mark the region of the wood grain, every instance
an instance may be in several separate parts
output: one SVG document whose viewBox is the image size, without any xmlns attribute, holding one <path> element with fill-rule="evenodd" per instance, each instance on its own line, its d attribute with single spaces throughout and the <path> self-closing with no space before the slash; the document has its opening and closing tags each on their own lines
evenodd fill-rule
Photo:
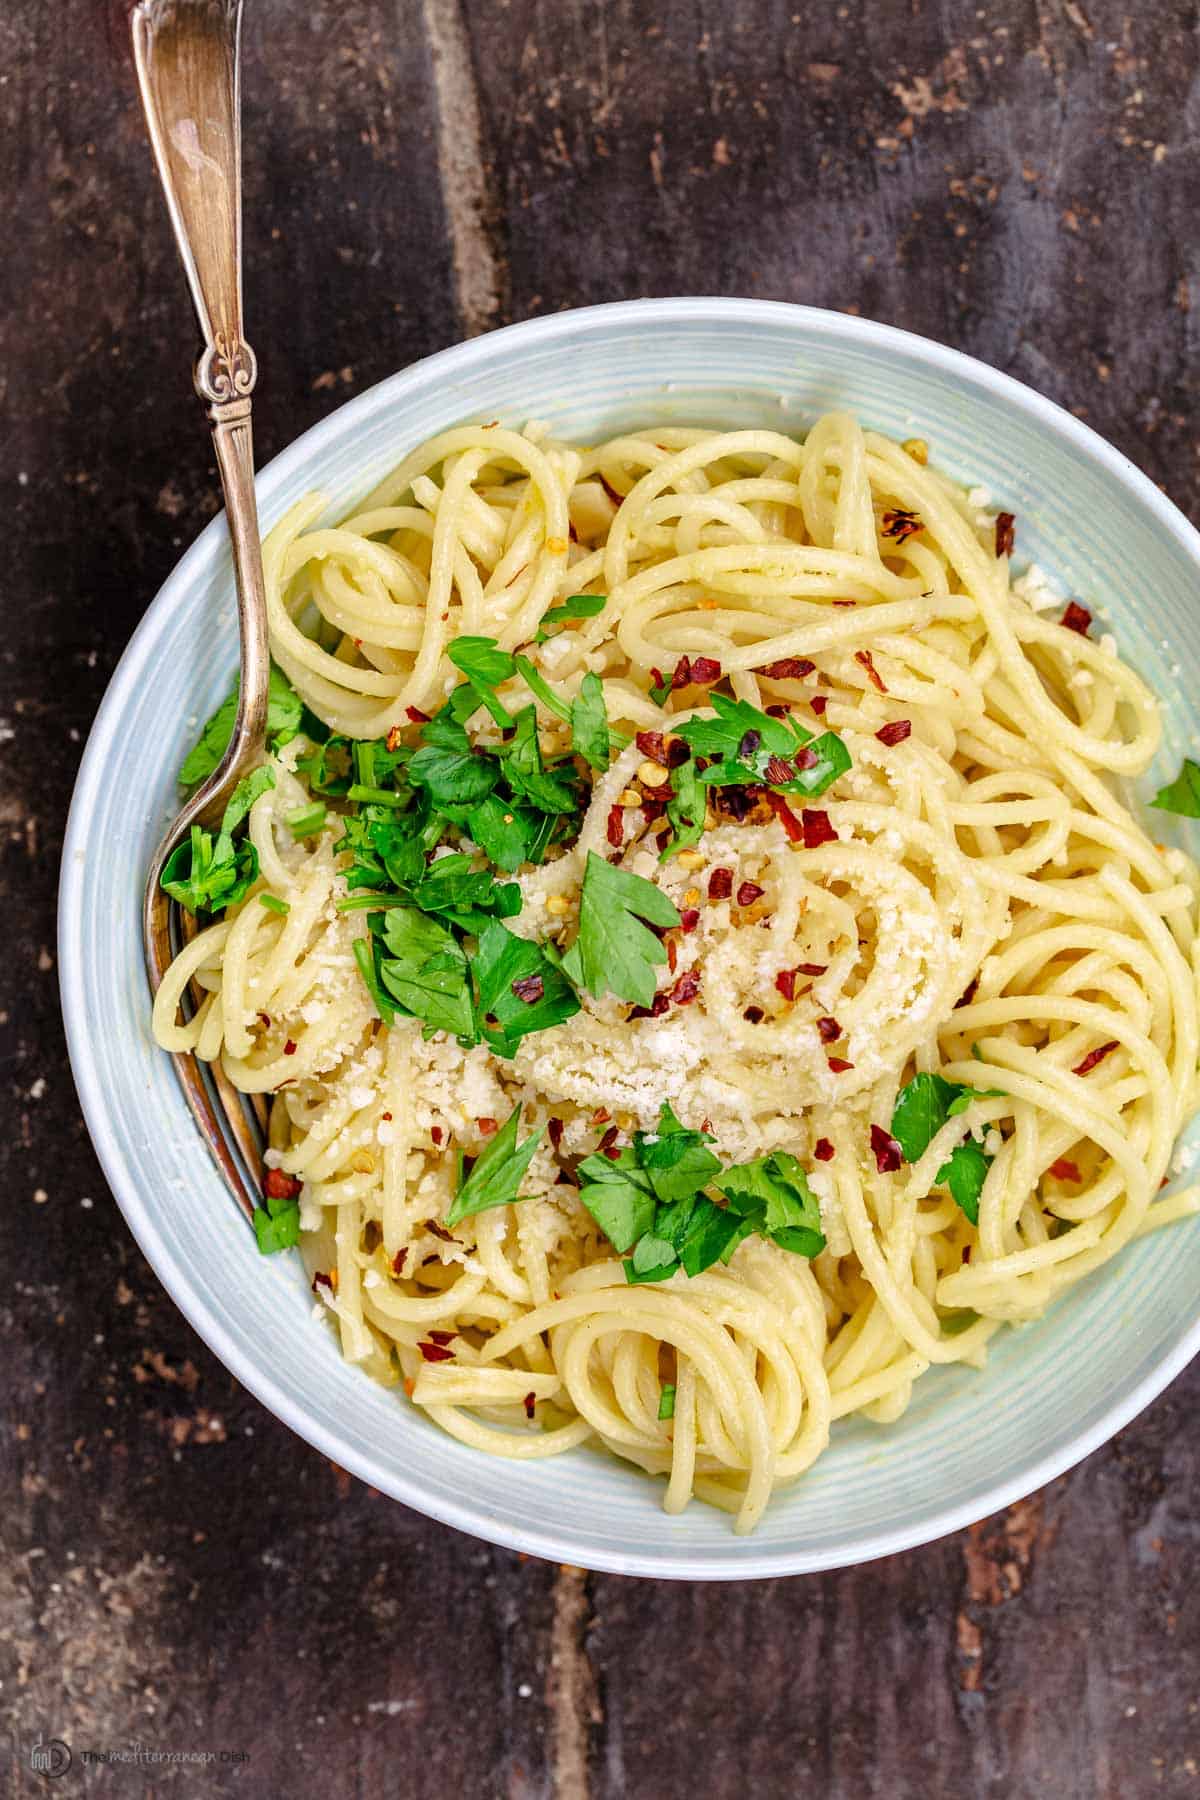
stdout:
<svg viewBox="0 0 1200 1800">
<path fill-rule="evenodd" d="M 384 1501 L 321 1460 L 240 1391 L 162 1294 L 108 1197 L 80 1121 L 64 1058 L 55 987 L 53 904 L 63 821 L 81 741 L 123 643 L 166 572 L 216 506 L 216 481 L 190 385 L 188 307 L 136 114 L 116 4 L 65 0 L 0 16 L 8 252 L 0 262 L 6 630 L 0 661 L 0 865 L 8 940 L 0 968 L 0 1065 L 8 1108 L 0 1148 L 4 1405 L 0 1426 L 0 1765 L 9 1797 L 45 1792 L 28 1759 L 38 1735 L 85 1748 L 248 1752 L 251 1763 L 92 1769 L 89 1794 L 356 1795 L 678 1800 L 804 1795 L 1078 1800 L 1195 1794 L 1200 1783 L 1200 1613 L 1195 1580 L 1198 1373 L 1189 1373 L 1116 1441 L 1038 1496 L 926 1550 L 818 1578 L 707 1589 L 586 1576 L 479 1546 Z M 249 7 L 246 81 L 248 329 L 262 364 L 261 457 L 391 369 L 493 321 L 639 293 L 741 292 L 852 309 L 934 335 L 1023 377 L 1093 423 L 1198 514 L 1196 6 L 1175 0 L 884 0 L 811 9 L 796 1 L 628 0 L 321 0 L 303 8 L 261 0 Z"/>
</svg>

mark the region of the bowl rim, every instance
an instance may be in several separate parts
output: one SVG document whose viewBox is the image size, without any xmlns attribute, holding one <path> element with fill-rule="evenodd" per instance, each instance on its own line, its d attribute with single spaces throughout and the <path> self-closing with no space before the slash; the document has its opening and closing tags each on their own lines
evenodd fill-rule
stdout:
<svg viewBox="0 0 1200 1800">
<path fill-rule="evenodd" d="M 482 1496 L 430 1497 L 420 1483 L 350 1446 L 288 1397 L 213 1315 L 156 1223 L 153 1193 L 144 1192 L 107 1113 L 103 1075 L 81 999 L 86 902 L 81 853 L 102 779 L 105 747 L 128 693 L 144 677 L 152 625 L 160 613 L 182 599 L 227 540 L 224 511 L 213 518 L 186 549 L 143 614 L 115 667 L 85 743 L 69 810 L 61 859 L 57 938 L 61 1002 L 69 1059 L 86 1125 L 110 1189 L 136 1242 L 175 1305 L 233 1376 L 278 1419 L 319 1452 L 411 1509 L 484 1541 L 553 1561 L 570 1562 L 601 1572 L 680 1580 L 751 1580 L 838 1569 L 927 1544 L 1012 1504 L 1074 1466 L 1136 1417 L 1200 1351 L 1200 1315 L 1132 1389 L 1015 1476 L 989 1483 L 909 1523 L 869 1532 L 832 1549 L 761 1547 L 730 1534 L 728 1551 L 696 1558 L 684 1548 L 672 1550 L 669 1531 L 651 1552 L 583 1552 L 569 1530 L 495 1519 Z M 603 303 L 514 323 L 433 353 L 387 376 L 318 420 L 257 472 L 261 510 L 268 513 L 274 493 L 298 467 L 315 461 L 327 436 L 344 431 L 360 413 L 373 413 L 386 393 L 401 397 L 406 383 L 437 373 L 451 379 L 497 357 L 635 320 L 643 325 L 728 324 L 769 327 L 792 324 L 819 338 L 878 351 L 893 349 L 1006 401 L 1049 429 L 1128 488 L 1200 571 L 1200 532 L 1136 465 L 1083 421 L 1021 381 L 961 351 L 898 327 L 858 316 L 786 302 L 714 296 L 653 298 Z"/>
</svg>

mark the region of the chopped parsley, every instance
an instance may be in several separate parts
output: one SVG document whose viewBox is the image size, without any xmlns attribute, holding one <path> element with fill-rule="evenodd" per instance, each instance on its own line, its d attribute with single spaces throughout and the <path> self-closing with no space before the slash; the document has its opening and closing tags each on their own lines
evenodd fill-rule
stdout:
<svg viewBox="0 0 1200 1800">
<path fill-rule="evenodd" d="M 252 1220 L 259 1251 L 263 1255 L 273 1254 L 298 1244 L 300 1235 L 299 1206 L 297 1199 L 266 1196 L 264 1205 L 255 1209 Z"/>
<path fill-rule="evenodd" d="M 672 1383 L 664 1383 L 661 1388 L 657 1418 L 661 1421 L 668 1421 L 674 1419 L 676 1398 L 676 1385 Z"/>
<path fill-rule="evenodd" d="M 1175 780 L 1160 789 L 1151 804 L 1155 807 L 1185 817 L 1200 818 L 1200 764 L 1186 757 Z"/>
<path fill-rule="evenodd" d="M 811 797 L 821 794 L 852 765 L 844 741 L 832 730 L 815 738 L 791 715 L 780 718 L 765 713 L 745 702 L 714 692 L 709 696 L 716 718 L 692 717 L 677 726 L 677 735 L 689 745 L 695 755 L 710 759 L 700 778 L 708 785 L 762 785 L 782 793 L 796 793 Z"/>
<path fill-rule="evenodd" d="M 465 1218 L 501 1205 L 511 1204 L 520 1198 L 519 1187 L 542 1136 L 540 1129 L 518 1146 L 517 1137 L 520 1121 L 519 1104 L 478 1157 L 466 1178 L 462 1180 L 460 1159 L 460 1177 L 457 1192 L 445 1220 L 446 1226 L 452 1226 Z"/>
<path fill-rule="evenodd" d="M 259 796 L 276 784 L 273 770 L 265 765 L 239 781 L 223 813 L 220 827 L 216 837 L 196 823 L 192 825 L 188 838 L 179 844 L 168 860 L 160 877 L 163 890 L 187 910 L 217 912 L 242 899 L 259 877 L 259 858 L 254 846 L 246 837 L 235 843 L 233 835 Z"/>
<path fill-rule="evenodd" d="M 209 776 L 219 765 L 231 741 L 236 720 L 240 685 L 236 680 L 231 692 L 204 725 L 200 738 L 181 765 L 178 778 L 182 786 L 194 786 Z M 266 733 L 269 749 L 276 750 L 296 737 L 302 728 L 303 704 L 280 669 L 272 663 L 269 675 Z"/>
<path fill-rule="evenodd" d="M 916 1163 L 948 1120 L 962 1113 L 975 1100 L 998 1091 L 980 1091 L 949 1081 L 936 1073 L 920 1073 L 902 1088 L 897 1098 L 891 1121 L 891 1135 L 897 1140 L 907 1163 Z M 934 1182 L 948 1187 L 954 1200 L 972 1224 L 978 1224 L 980 1195 L 992 1160 L 974 1138 L 969 1137 L 956 1146 L 949 1159 L 937 1171 Z"/>
<path fill-rule="evenodd" d="M 478 948 L 471 960 L 471 968 L 478 986 L 478 1007 L 486 1039 L 499 1054 L 512 1057 L 520 1038 L 563 1022 L 580 1011 L 580 1002 L 572 985 L 538 942 L 517 936 L 497 920 L 491 920 L 479 936 Z"/>
<path fill-rule="evenodd" d="M 667 951 L 648 926 L 671 928 L 681 924 L 681 916 L 670 899 L 649 881 L 611 865 L 592 850 L 588 852 L 581 892 L 578 936 L 561 965 L 572 982 L 598 998 L 611 991 L 617 998 L 649 1007 L 656 992 L 655 968 L 667 961 Z"/>
<path fill-rule="evenodd" d="M 578 696 L 573 700 L 570 710 L 571 736 L 572 749 L 597 771 L 607 771 L 610 758 L 610 736 L 602 684 L 596 673 L 588 672 L 583 678 Z"/>
<path fill-rule="evenodd" d="M 546 627 L 561 626 L 572 620 L 598 616 L 607 604 L 607 596 L 580 594 L 567 597 L 560 605 L 550 609 L 543 615 L 538 633 L 533 641 L 537 644 L 545 643 L 551 634 Z"/>
</svg>

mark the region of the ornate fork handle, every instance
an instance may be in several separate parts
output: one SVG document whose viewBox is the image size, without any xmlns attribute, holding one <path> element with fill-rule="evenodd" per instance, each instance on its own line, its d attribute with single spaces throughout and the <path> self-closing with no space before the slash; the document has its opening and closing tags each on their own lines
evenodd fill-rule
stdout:
<svg viewBox="0 0 1200 1800">
<path fill-rule="evenodd" d="M 229 761 L 238 766 L 264 737 L 269 667 L 265 593 L 254 486 L 250 396 L 256 381 L 255 357 L 243 334 L 241 259 L 240 39 L 242 0 L 137 0 L 131 20 L 136 69 L 154 155 L 205 346 L 194 370 L 195 387 L 208 404 L 233 549 L 241 634 L 241 701 Z M 212 811 L 219 810 L 220 793 L 213 793 Z"/>
</svg>

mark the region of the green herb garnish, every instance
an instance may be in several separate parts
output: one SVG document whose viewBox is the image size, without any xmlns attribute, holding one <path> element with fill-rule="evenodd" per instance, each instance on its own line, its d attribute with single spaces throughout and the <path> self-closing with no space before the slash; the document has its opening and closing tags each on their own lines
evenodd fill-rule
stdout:
<svg viewBox="0 0 1200 1800">
<path fill-rule="evenodd" d="M 676 1385 L 672 1383 L 664 1383 L 661 1388 L 657 1419 L 661 1421 L 668 1421 L 674 1419 L 676 1398 Z"/>
<path fill-rule="evenodd" d="M 296 809 L 285 816 L 285 821 L 294 838 L 298 840 L 318 834 L 324 827 L 328 810 L 323 802 L 314 802 L 308 805 Z"/>
<path fill-rule="evenodd" d="M 513 656 L 499 647 L 496 639 L 480 636 L 464 636 L 457 639 L 447 647 L 447 657 L 465 676 L 474 701 L 470 712 L 465 712 L 466 701 L 460 701 L 455 709 L 456 715 L 463 724 L 482 703 L 498 726 L 506 728 L 512 724 L 512 717 L 495 692 L 496 687 L 513 676 L 516 667 Z"/>
<path fill-rule="evenodd" d="M 810 797 L 819 795 L 852 766 L 844 741 L 836 733 L 826 732 L 816 739 L 791 715 L 781 718 L 771 716 L 745 702 L 714 692 L 709 696 L 716 718 L 692 717 L 678 726 L 677 733 L 697 755 L 712 759 L 700 778 L 708 785 L 750 784 L 765 785 L 780 793 L 798 793 Z"/>
<path fill-rule="evenodd" d="M 650 1007 L 656 990 L 654 969 L 667 961 L 667 952 L 648 925 L 669 928 L 681 924 L 680 914 L 666 895 L 645 879 L 614 867 L 593 851 L 588 852 L 581 893 L 578 936 L 561 965 L 569 979 L 598 998 L 611 991 L 617 998 Z"/>
<path fill-rule="evenodd" d="M 279 916 L 287 916 L 290 911 L 290 904 L 273 894 L 263 892 L 258 895 L 259 903 L 267 910 Z"/>
<path fill-rule="evenodd" d="M 497 920 L 492 920 L 480 934 L 477 951 L 471 959 L 471 969 L 478 986 L 478 1011 L 484 1023 L 484 1036 L 498 1054 L 512 1056 L 521 1037 L 561 1023 L 581 1010 L 574 988 L 537 942 L 517 936 Z"/>
<path fill-rule="evenodd" d="M 446 1225 L 452 1226 L 467 1217 L 498 1206 L 513 1203 L 519 1198 L 519 1187 L 542 1136 L 542 1129 L 537 1131 L 521 1145 L 516 1144 L 521 1111 L 519 1104 L 478 1157 L 466 1180 L 461 1180 L 454 1200 L 446 1217 Z"/>
<path fill-rule="evenodd" d="M 1160 789 L 1151 804 L 1155 807 L 1185 817 L 1200 818 L 1200 764 L 1186 757 L 1175 780 Z"/>
<path fill-rule="evenodd" d="M 607 604 L 606 596 L 579 594 L 567 598 L 559 605 L 550 609 L 543 615 L 539 630 L 534 640 L 538 644 L 546 642 L 550 634 L 545 629 L 549 626 L 560 626 L 571 620 L 598 616 Z"/>
<path fill-rule="evenodd" d="M 948 1120 L 960 1114 L 976 1099 L 988 1097 L 988 1093 L 946 1080 L 937 1073 L 921 1073 L 914 1077 L 898 1094 L 891 1122 L 891 1135 L 898 1141 L 907 1163 L 916 1163 Z M 977 1224 L 980 1193 L 992 1160 L 972 1137 L 959 1144 L 935 1175 L 935 1183 L 948 1186 L 952 1196 L 971 1223 Z"/>
<path fill-rule="evenodd" d="M 298 1199 L 277 1198 L 268 1196 L 264 1206 L 255 1208 L 252 1221 L 260 1253 L 266 1255 L 273 1254 L 298 1244 L 300 1235 Z"/>
<path fill-rule="evenodd" d="M 405 1011 L 423 1020 L 426 1037 L 441 1028 L 472 1043 L 477 1041 L 474 1005 L 466 954 L 449 927 L 415 907 L 400 905 L 389 908 L 382 916 L 382 955 L 377 966 L 379 979 L 390 998 Z"/>
<path fill-rule="evenodd" d="M 181 765 L 178 778 L 183 786 L 193 786 L 205 779 L 217 768 L 232 738 L 239 699 L 239 683 L 235 682 L 231 692 L 204 725 L 200 738 Z M 266 731 L 269 748 L 276 750 L 298 735 L 302 726 L 303 704 L 280 669 L 272 663 L 270 667 Z"/>
<path fill-rule="evenodd" d="M 595 673 L 589 672 L 583 677 L 578 695 L 572 703 L 570 711 L 572 749 L 594 769 L 600 771 L 608 770 L 610 756 L 610 735 L 602 683 Z"/>
<path fill-rule="evenodd" d="M 261 794 L 275 786 L 274 771 L 267 764 L 240 780 L 223 813 L 217 837 L 193 823 L 188 837 L 177 847 L 165 865 L 159 882 L 164 891 L 190 912 L 221 911 L 243 898 L 258 878 L 260 860 L 252 843 L 245 837 L 235 844 L 233 834 Z"/>
</svg>

